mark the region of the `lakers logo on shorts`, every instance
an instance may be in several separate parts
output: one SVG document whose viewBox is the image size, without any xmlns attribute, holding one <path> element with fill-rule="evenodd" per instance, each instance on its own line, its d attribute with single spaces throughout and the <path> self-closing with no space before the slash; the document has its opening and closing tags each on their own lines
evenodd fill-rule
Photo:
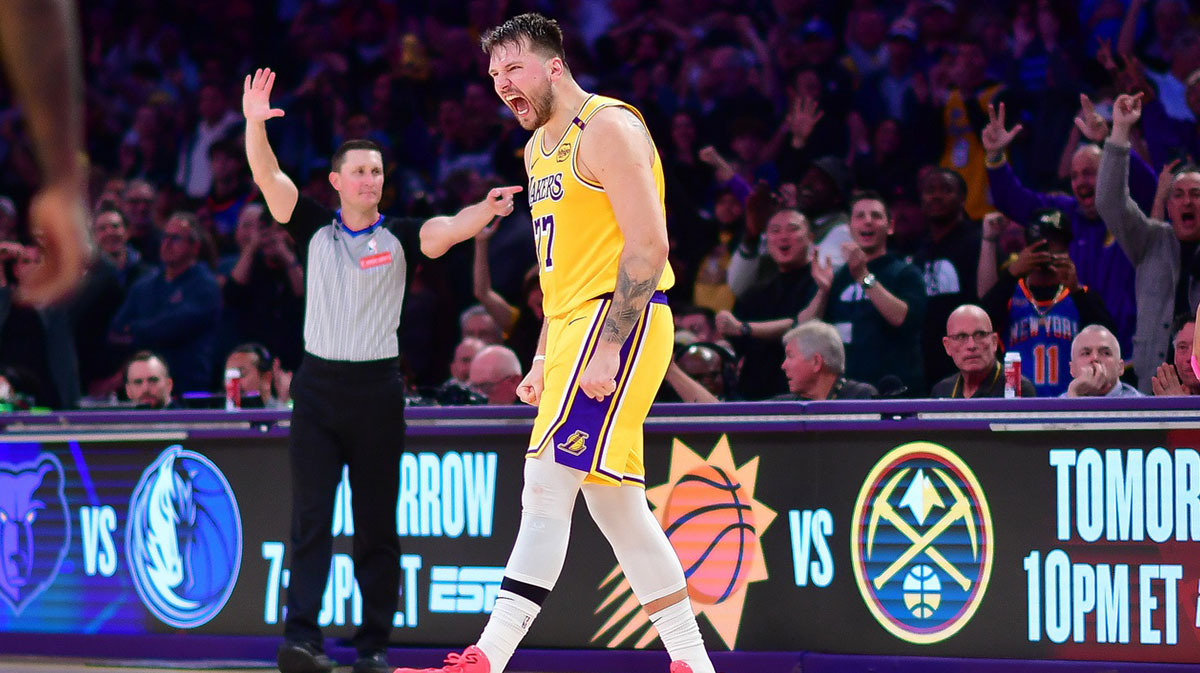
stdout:
<svg viewBox="0 0 1200 673">
<path fill-rule="evenodd" d="M 673 443 L 668 482 L 646 489 L 646 495 L 683 568 L 696 617 L 704 616 L 727 647 L 734 650 L 746 604 L 748 585 L 769 579 L 760 540 L 775 518 L 777 513 L 755 497 L 759 460 L 756 456 L 739 465 L 734 460 L 727 436 L 722 436 L 706 458 L 676 438 Z M 593 637 L 594 642 L 611 633 L 604 643 L 609 647 L 646 647 L 657 635 L 617 566 L 601 583 L 599 588 L 612 587 L 597 612 L 619 605 Z"/>
<path fill-rule="evenodd" d="M 559 148 L 556 154 L 556 162 L 564 162 L 570 156 L 572 147 L 570 143 L 563 143 Z"/>
<path fill-rule="evenodd" d="M 910 643 L 929 644 L 951 637 L 972 618 L 986 591 L 994 557 L 994 534 L 985 495 L 969 467 L 954 452 L 931 442 L 912 442 L 893 449 L 874 466 L 864 483 L 855 505 L 851 534 L 851 553 L 855 579 L 866 605 L 878 622 L 895 636 Z"/>
<path fill-rule="evenodd" d="M 583 453 L 587 448 L 586 441 L 589 437 L 589 433 L 579 430 L 575 430 L 564 442 L 557 445 L 558 449 L 577 456 Z"/>
</svg>

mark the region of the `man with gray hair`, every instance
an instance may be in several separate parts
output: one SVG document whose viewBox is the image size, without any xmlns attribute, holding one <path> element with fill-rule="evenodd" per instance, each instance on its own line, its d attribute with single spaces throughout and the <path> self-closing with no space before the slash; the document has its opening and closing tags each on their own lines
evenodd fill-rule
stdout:
<svg viewBox="0 0 1200 673">
<path fill-rule="evenodd" d="M 469 377 L 469 386 L 487 398 L 488 405 L 504 405 L 513 404 L 518 401 L 517 388 L 523 377 L 520 361 L 512 350 L 502 345 L 491 345 L 480 350 L 471 361 Z"/>
<path fill-rule="evenodd" d="M 464 310 L 459 316 L 461 334 L 461 338 L 474 337 L 488 344 L 499 344 L 503 342 L 504 336 L 496 321 L 482 304 L 475 304 Z"/>
<path fill-rule="evenodd" d="M 1109 230 L 1135 266 L 1135 291 L 1138 308 L 1134 342 L 1138 344 L 1131 357 L 1138 380 L 1138 388 L 1144 393 L 1152 392 L 1152 379 L 1159 365 L 1167 360 L 1171 336 L 1170 328 L 1174 315 L 1194 312 L 1200 300 L 1200 169 L 1190 165 L 1180 168 L 1173 179 L 1166 204 L 1167 221 L 1151 218 L 1130 198 L 1128 183 L 1131 132 L 1142 114 L 1142 96 L 1119 95 L 1114 105 L 1112 132 L 1104 147 L 1097 180 L 1096 207 Z"/>
<path fill-rule="evenodd" d="M 840 333 L 830 324 L 815 320 L 811 320 L 787 331 L 783 337 L 785 356 L 782 367 L 788 381 L 789 393 L 772 398 L 776 400 L 822 400 L 845 399 L 870 399 L 878 395 L 878 391 L 871 385 L 847 379 L 843 374 L 845 369 L 845 352 Z"/>
<path fill-rule="evenodd" d="M 1072 342 L 1070 372 L 1073 378 L 1063 397 L 1140 397 L 1144 395 L 1136 389 L 1118 379 L 1124 368 L 1119 344 L 1112 332 L 1100 325 L 1092 324 L 1082 329 Z"/>
</svg>

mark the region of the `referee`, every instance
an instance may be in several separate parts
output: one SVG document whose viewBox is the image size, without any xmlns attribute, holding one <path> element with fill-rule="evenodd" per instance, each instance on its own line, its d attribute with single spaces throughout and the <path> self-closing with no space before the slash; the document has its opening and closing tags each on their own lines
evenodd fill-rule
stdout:
<svg viewBox="0 0 1200 673">
<path fill-rule="evenodd" d="M 268 103 L 275 75 L 268 69 L 260 69 L 244 81 L 245 144 L 252 175 L 276 221 L 287 224 L 306 263 L 305 357 L 294 378 L 290 454 L 292 481 L 291 567 L 284 637 L 276 655 L 281 673 L 326 673 L 335 665 L 324 653 L 318 617 L 331 559 L 334 500 L 343 465 L 348 465 L 355 518 L 353 552 L 356 578 L 363 595 L 363 622 L 352 641 L 358 653 L 353 673 L 391 672 L 385 654 L 399 595 L 399 542 L 396 525 L 400 457 L 404 434 L 404 385 L 399 372 L 397 330 L 406 286 L 419 259 L 441 256 L 452 245 L 471 238 L 495 217 L 511 214 L 516 186 L 493 189 L 484 200 L 451 216 L 423 221 L 381 216 L 378 210 L 384 179 L 381 150 L 364 139 L 345 142 L 334 154 L 329 178 L 342 207 L 335 212 L 299 194 L 294 182 L 282 172 L 266 137 L 265 120 L 285 114 Z"/>
</svg>

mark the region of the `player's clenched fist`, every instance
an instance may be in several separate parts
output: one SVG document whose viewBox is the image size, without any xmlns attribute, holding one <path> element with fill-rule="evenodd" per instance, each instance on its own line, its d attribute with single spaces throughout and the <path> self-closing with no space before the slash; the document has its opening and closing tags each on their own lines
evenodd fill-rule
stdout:
<svg viewBox="0 0 1200 673">
<path fill-rule="evenodd" d="M 539 359 L 534 361 L 530 370 L 518 386 L 517 389 L 517 395 L 522 402 L 535 407 L 538 405 L 544 386 L 544 367 L 543 360 Z"/>
</svg>

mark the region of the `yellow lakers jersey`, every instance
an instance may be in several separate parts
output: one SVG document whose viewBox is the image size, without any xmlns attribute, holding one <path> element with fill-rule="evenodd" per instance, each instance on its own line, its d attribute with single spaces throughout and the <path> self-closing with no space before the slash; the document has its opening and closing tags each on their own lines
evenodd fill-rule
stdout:
<svg viewBox="0 0 1200 673">
<path fill-rule="evenodd" d="M 958 89 L 951 92 L 943 111 L 943 120 L 946 131 L 946 145 L 938 165 L 957 171 L 968 185 L 968 193 L 964 208 L 971 218 L 978 220 L 994 209 L 990 202 L 987 173 L 985 165 L 985 151 L 967 116 L 967 104 L 975 104 L 966 100 Z M 1004 88 L 1000 85 L 992 85 L 978 94 L 978 101 L 983 107 L 989 106 Z"/>
<path fill-rule="evenodd" d="M 589 121 L 602 108 L 612 106 L 625 107 L 644 121 L 636 108 L 616 99 L 592 95 L 585 103 L 576 118 L 557 142 L 546 139 L 544 126 L 535 132 L 530 144 L 528 201 L 531 209 L 545 315 L 550 318 L 563 316 L 586 301 L 615 291 L 619 259 L 624 243 L 609 197 L 602 186 L 581 176 L 577 160 L 577 147 Z M 659 208 L 663 208 L 664 182 L 661 160 L 655 150 L 653 169 L 659 200 Z M 674 284 L 674 275 L 668 263 L 658 283 L 658 290 L 666 290 Z M 586 142 L 604 142 L 604 138 L 591 134 Z"/>
</svg>

